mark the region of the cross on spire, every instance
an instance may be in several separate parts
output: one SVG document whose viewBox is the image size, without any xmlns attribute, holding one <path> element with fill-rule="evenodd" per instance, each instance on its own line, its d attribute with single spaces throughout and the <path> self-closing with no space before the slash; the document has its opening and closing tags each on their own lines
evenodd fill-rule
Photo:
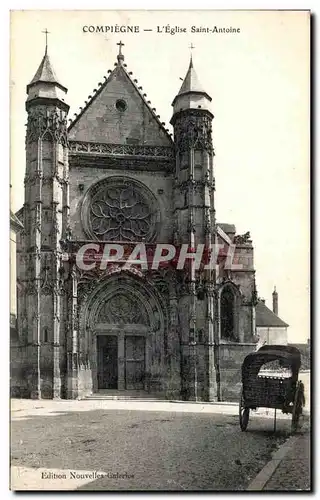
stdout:
<svg viewBox="0 0 320 500">
<path fill-rule="evenodd" d="M 189 47 L 190 51 L 190 67 L 193 67 L 192 54 L 192 50 L 196 47 L 191 43 Z"/>
<path fill-rule="evenodd" d="M 46 45 L 45 46 L 45 54 L 47 54 L 48 39 L 47 35 L 51 33 L 47 30 L 47 29 L 46 27 L 44 31 L 41 32 L 45 34 Z"/>
<path fill-rule="evenodd" d="M 121 48 L 122 50 L 122 46 L 126 45 L 120 40 L 121 41 L 116 44 L 119 46 L 119 55 L 122 55 Z"/>
<path fill-rule="evenodd" d="M 122 53 L 122 48 L 125 44 L 120 40 L 121 41 L 116 44 L 119 46 L 119 52 L 117 58 L 119 64 L 121 64 L 124 60 L 124 55 Z"/>
</svg>

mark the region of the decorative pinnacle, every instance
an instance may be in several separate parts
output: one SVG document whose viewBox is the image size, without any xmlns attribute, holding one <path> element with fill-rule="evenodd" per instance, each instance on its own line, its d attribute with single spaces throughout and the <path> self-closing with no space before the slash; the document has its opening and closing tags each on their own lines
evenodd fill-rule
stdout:
<svg viewBox="0 0 320 500">
<path fill-rule="evenodd" d="M 45 34 L 45 39 L 46 43 L 45 48 L 45 55 L 47 55 L 48 41 L 48 37 L 47 35 L 51 33 L 49 32 L 48 32 L 47 28 L 43 31 L 41 32 Z"/>
<path fill-rule="evenodd" d="M 125 44 L 120 40 L 120 42 L 116 44 L 119 46 L 119 54 L 117 56 L 118 63 L 121 64 L 124 60 L 124 55 L 122 53 L 122 48 Z"/>
</svg>

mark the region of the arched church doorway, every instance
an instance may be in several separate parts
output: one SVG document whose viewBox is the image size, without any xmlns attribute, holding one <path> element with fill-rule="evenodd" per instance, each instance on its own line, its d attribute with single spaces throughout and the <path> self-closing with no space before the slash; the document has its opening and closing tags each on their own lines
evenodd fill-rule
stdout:
<svg viewBox="0 0 320 500">
<path fill-rule="evenodd" d="M 125 291 L 120 289 L 117 293 L 103 303 L 97 313 L 95 328 L 97 364 L 97 381 L 98 389 L 116 389 L 139 390 L 145 389 L 146 375 L 146 341 L 150 328 L 147 312 L 143 304 L 138 301 L 137 297 L 129 296 Z"/>
<path fill-rule="evenodd" d="M 165 375 L 165 362 L 164 349 L 165 325 L 166 321 L 161 302 L 154 289 L 146 283 L 127 275 L 109 277 L 104 283 L 98 285 L 87 301 L 82 323 L 83 327 L 80 339 L 83 351 L 89 352 L 91 362 L 93 391 L 113 389 L 120 390 L 159 390 Z"/>
</svg>

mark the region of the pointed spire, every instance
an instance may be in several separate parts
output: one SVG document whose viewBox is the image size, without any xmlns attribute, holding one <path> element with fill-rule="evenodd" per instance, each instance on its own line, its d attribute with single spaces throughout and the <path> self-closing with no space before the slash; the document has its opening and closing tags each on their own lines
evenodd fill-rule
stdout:
<svg viewBox="0 0 320 500">
<path fill-rule="evenodd" d="M 173 116 L 177 113 L 184 110 L 191 109 L 201 109 L 204 111 L 209 111 L 212 115 L 210 108 L 210 102 L 213 100 L 203 88 L 199 81 L 198 77 L 194 68 L 192 54 L 191 52 L 189 66 L 187 72 L 180 89 L 178 93 L 175 97 L 172 103 L 173 108 Z M 192 49 L 195 47 L 192 45 L 188 48 Z"/>
<path fill-rule="evenodd" d="M 46 49 L 45 54 L 42 60 L 38 69 L 29 85 L 36 84 L 34 83 L 40 82 L 59 83 L 52 66 L 51 63 L 50 59 L 47 52 L 47 46 Z"/>
<path fill-rule="evenodd" d="M 67 90 L 59 81 L 55 73 L 50 60 L 48 53 L 48 40 L 47 35 L 50 33 L 46 30 L 42 32 L 45 33 L 46 37 L 45 48 L 45 53 L 39 66 L 32 80 L 27 86 L 27 92 L 29 92 L 29 88 L 34 85 L 38 83 L 49 83 L 54 84 L 58 86 L 65 91 Z"/>
<path fill-rule="evenodd" d="M 59 106 L 66 111 L 68 111 L 69 107 L 65 101 L 67 90 L 59 81 L 52 66 L 48 53 L 48 40 L 47 36 L 49 32 L 46 29 L 43 33 L 46 35 L 45 44 L 45 52 L 40 64 L 33 78 L 26 88 L 27 94 L 26 106 L 27 112 L 31 106 L 37 105 L 41 100 L 45 99 L 47 104 L 49 99 L 54 99 L 60 102 Z"/>
<path fill-rule="evenodd" d="M 190 92 L 198 92 L 205 93 L 205 92 L 202 86 L 199 81 L 198 77 L 196 73 L 193 64 L 192 55 L 191 53 L 189 67 L 187 73 L 180 89 L 177 95 L 181 95 Z"/>
<path fill-rule="evenodd" d="M 192 54 L 192 50 L 196 47 L 191 43 L 189 47 L 190 49 L 190 59 L 189 70 L 191 66 L 193 68 Z"/>
</svg>

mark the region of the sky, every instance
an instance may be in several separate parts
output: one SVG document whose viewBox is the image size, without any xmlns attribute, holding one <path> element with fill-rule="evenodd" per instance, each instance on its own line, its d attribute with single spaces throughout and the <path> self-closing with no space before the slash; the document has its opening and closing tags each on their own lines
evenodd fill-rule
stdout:
<svg viewBox="0 0 320 500">
<path fill-rule="evenodd" d="M 275 285 L 279 294 L 279 316 L 289 324 L 288 334 L 290 342 L 305 342 L 309 336 L 309 164 L 310 116 L 309 18 L 307 12 L 281 11 L 14 11 L 11 15 L 11 42 L 10 85 L 12 210 L 16 211 L 23 205 L 23 181 L 25 169 L 25 126 L 27 119 L 25 111 L 26 87 L 34 75 L 44 54 L 45 36 L 42 32 L 47 27 L 50 58 L 60 82 L 67 87 L 71 119 L 115 64 L 120 39 L 125 44 L 123 48 L 127 70 L 131 71 L 168 128 L 172 112 L 171 103 L 181 85 L 189 64 L 191 42 L 195 47 L 192 51 L 194 66 L 202 86 L 212 98 L 213 122 L 213 139 L 215 151 L 216 207 L 218 221 L 236 224 L 238 235 L 250 231 L 255 250 L 256 279 L 259 296 L 265 298 L 268 306 L 272 309 L 272 292 Z M 139 25 L 140 33 L 84 33 L 83 26 L 96 26 Z M 240 28 L 240 33 L 191 33 L 191 26 L 199 28 Z M 187 33 L 157 33 L 167 25 L 186 29 Z"/>
</svg>

